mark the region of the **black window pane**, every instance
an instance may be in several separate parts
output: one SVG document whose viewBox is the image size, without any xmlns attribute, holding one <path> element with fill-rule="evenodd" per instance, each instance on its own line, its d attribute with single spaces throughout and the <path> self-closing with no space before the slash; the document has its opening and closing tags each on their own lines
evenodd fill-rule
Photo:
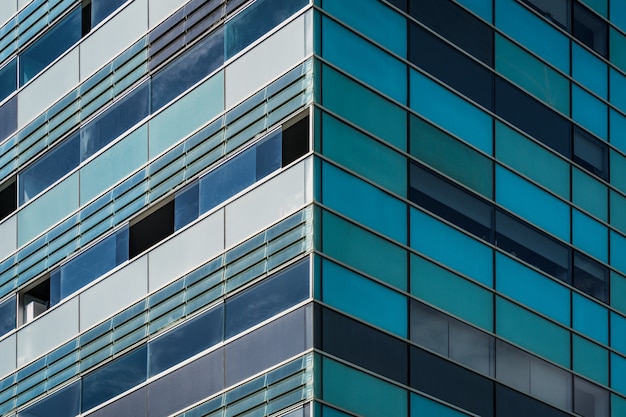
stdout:
<svg viewBox="0 0 626 417">
<path fill-rule="evenodd" d="M 18 413 L 18 417 L 67 417 L 79 415 L 80 410 L 80 383 L 76 382 L 32 405 Z"/>
<path fill-rule="evenodd" d="M 457 5 L 448 0 L 410 0 L 409 7 L 410 14 L 418 20 L 489 66 L 493 66 L 493 33 L 490 27 Z"/>
<path fill-rule="evenodd" d="M 570 0 L 523 0 L 528 4 L 549 20 L 566 29 L 569 27 L 570 17 Z"/>
<path fill-rule="evenodd" d="M 283 129 L 282 134 L 282 165 L 283 167 L 289 164 L 305 154 L 309 151 L 309 119 L 308 116 Z"/>
<path fill-rule="evenodd" d="M 506 387 L 496 383 L 496 415 L 499 417 L 527 417 L 531 416 L 552 417 L 566 417 L 570 415 L 560 411 L 542 402 Z"/>
<path fill-rule="evenodd" d="M 573 10 L 573 33 L 574 37 L 603 56 L 608 58 L 608 25 L 604 20 L 576 1 Z"/>
<path fill-rule="evenodd" d="M 407 370 L 408 366 L 407 345 L 402 341 L 328 309 L 324 309 L 322 315 L 322 350 L 326 352 L 401 383 L 407 384 L 408 380 Z"/>
<path fill-rule="evenodd" d="M 407 0 L 387 0 L 389 3 L 406 12 L 408 11 L 408 9 Z"/>
<path fill-rule="evenodd" d="M 129 235 L 129 258 L 133 258 L 145 250 L 174 233 L 174 201 L 171 201 L 135 224 L 130 226 Z"/>
<path fill-rule="evenodd" d="M 599 263 L 579 253 L 574 253 L 573 285 L 577 288 L 585 293 L 594 297 L 606 303 L 609 303 L 609 273 L 607 268 Z"/>
<path fill-rule="evenodd" d="M 496 77 L 495 86 L 495 104 L 496 114 L 515 125 L 520 129 L 556 151 L 569 158 L 571 154 L 570 146 L 571 138 L 571 125 L 569 121 L 549 108 L 499 77 Z"/>
<path fill-rule="evenodd" d="M 14 95 L 13 97 L 6 102 L 0 106 L 0 141 L 8 137 L 17 130 L 17 107 L 18 95 Z"/>
<path fill-rule="evenodd" d="M 0 185 L 0 221 L 9 215 L 17 209 L 17 182 L 14 178 Z"/>
<path fill-rule="evenodd" d="M 4 100 L 8 96 L 17 89 L 17 58 L 15 58 L 0 69 L 0 101 Z"/>
<path fill-rule="evenodd" d="M 16 313 L 17 309 L 16 304 L 16 297 L 15 295 L 10 298 L 0 303 L 0 337 L 5 334 L 16 328 Z"/>
<path fill-rule="evenodd" d="M 456 90 L 490 110 L 493 110 L 493 83 L 494 77 L 493 73 L 418 25 L 410 24 L 410 39 L 409 60 L 421 68 Z"/>
<path fill-rule="evenodd" d="M 603 179 L 608 179 L 608 146 L 604 143 L 594 138 L 590 135 L 578 128 L 574 129 L 574 139 L 573 160 L 589 171 Z"/>
</svg>

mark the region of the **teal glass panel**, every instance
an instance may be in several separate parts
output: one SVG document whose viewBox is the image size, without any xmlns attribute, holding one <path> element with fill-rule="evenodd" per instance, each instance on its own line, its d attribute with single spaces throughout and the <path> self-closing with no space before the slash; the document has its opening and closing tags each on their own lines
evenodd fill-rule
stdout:
<svg viewBox="0 0 626 417">
<path fill-rule="evenodd" d="M 610 61 L 616 66 L 623 71 L 626 71 L 626 36 L 620 33 L 613 28 L 610 28 L 609 37 Z"/>
<path fill-rule="evenodd" d="M 495 40 L 496 56 L 495 65 L 496 71 L 504 76 L 550 106 L 564 114 L 568 115 L 570 102 L 569 83 L 567 79 L 549 66 L 502 36 L 496 34 Z"/>
<path fill-rule="evenodd" d="M 407 185 L 406 160 L 404 156 L 333 117 L 325 113 L 322 117 L 322 150 L 323 154 L 349 169 L 371 180 L 389 190 L 405 198 L 407 191 Z"/>
<path fill-rule="evenodd" d="M 615 394 L 611 394 L 611 417 L 617 417 L 626 416 L 626 399 L 620 397 Z M 626 17 L 626 10 L 625 15 Z"/>
<path fill-rule="evenodd" d="M 447 134 L 423 120 L 411 115 L 410 122 L 410 153 L 421 161 L 426 163 L 449 176 L 491 199 L 493 195 L 493 165 L 491 160 L 460 141 Z"/>
<path fill-rule="evenodd" d="M 576 85 L 572 85 L 572 118 L 597 136 L 608 141 L 608 107 L 602 102 Z"/>
<path fill-rule="evenodd" d="M 354 316 L 393 333 L 407 339 L 407 301 L 406 297 L 398 293 L 357 274 L 330 261 L 324 260 L 322 266 L 322 297 L 324 302 Z M 350 297 L 345 296 L 350 293 Z"/>
<path fill-rule="evenodd" d="M 324 253 L 365 273 L 373 276 L 398 288 L 407 290 L 407 256 L 405 250 L 330 213 L 325 211 L 322 218 L 323 225 L 322 238 L 322 248 Z M 380 259 L 385 259 L 385 262 L 380 262 Z"/>
<path fill-rule="evenodd" d="M 327 1 L 323 3 L 323 8 L 328 12 L 367 37 L 378 43 L 404 58 L 406 58 L 407 49 L 406 20 L 403 16 L 376 0 L 344 0 L 342 1 Z M 375 21 L 375 26 L 371 23 Z"/>
<path fill-rule="evenodd" d="M 149 122 L 150 136 L 149 142 L 150 158 L 159 154 L 181 139 L 224 110 L 224 72 L 220 71 L 191 91 L 155 117 Z"/>
<path fill-rule="evenodd" d="M 327 66 L 322 67 L 322 101 L 324 106 L 376 136 L 401 149 L 406 151 L 406 112 L 399 107 Z"/>
<path fill-rule="evenodd" d="M 610 19 L 612 23 L 620 27 L 624 31 L 626 31 L 626 2 L 622 0 L 610 0 Z"/>
<path fill-rule="evenodd" d="M 596 344 L 573 334 L 573 370 L 602 384 L 608 384 L 608 351 Z"/>
<path fill-rule="evenodd" d="M 532 313 L 497 296 L 496 303 L 496 333 L 505 338 L 543 357 L 553 361 L 567 368 L 570 366 L 570 339 L 568 331 Z"/>
<path fill-rule="evenodd" d="M 493 20 L 492 4 L 492 0 L 457 0 L 457 2 L 461 4 L 478 15 L 485 20 L 491 23 Z"/>
<path fill-rule="evenodd" d="M 489 287 L 493 286 L 492 253 L 492 249 L 463 233 L 416 209 L 411 208 L 410 213 L 411 234 L 410 239 L 411 247 L 463 274 Z"/>
<path fill-rule="evenodd" d="M 500 0 L 496 2 L 495 18 L 496 26 L 538 55 L 565 73 L 569 73 L 569 41 L 567 37 L 561 33 L 555 28 L 542 20 L 520 4 L 515 0 Z"/>
<path fill-rule="evenodd" d="M 581 1 L 595 11 L 601 15 L 606 18 L 608 17 L 608 1 L 610 0 L 579 0 Z"/>
<path fill-rule="evenodd" d="M 322 166 L 322 189 L 323 203 L 329 207 L 351 218 L 360 223 L 402 243 L 406 243 L 407 228 L 406 207 L 405 203 L 362 181 L 342 170 L 324 162 Z"/>
<path fill-rule="evenodd" d="M 492 120 L 489 115 L 424 75 L 411 69 L 410 74 L 411 85 L 410 92 L 410 107 L 421 115 L 437 124 L 446 130 L 475 146 L 487 154 L 492 154 Z M 432 100 L 435 96 L 438 100 Z"/>
<path fill-rule="evenodd" d="M 608 310 L 599 304 L 589 299 L 578 294 L 574 293 L 572 300 L 573 304 L 572 319 L 572 324 L 574 329 L 604 344 L 608 344 Z"/>
<path fill-rule="evenodd" d="M 574 245 L 579 248 L 604 262 L 608 262 L 608 228 L 578 210 L 572 209 L 572 240 Z"/>
<path fill-rule="evenodd" d="M 621 311 L 626 314 L 626 297 L 623 296 L 626 294 L 626 277 L 623 276 L 611 270 L 610 285 L 610 295 L 611 299 L 610 300 L 611 306 Z M 624 242 L 619 242 L 622 249 L 626 249 Z M 612 258 L 612 264 L 616 263 L 615 262 L 614 258 Z M 612 240 L 612 246 L 615 245 L 614 240 Z M 612 237 L 614 232 L 610 232 Z M 621 252 L 622 254 L 625 252 Z M 618 267 L 614 265 L 612 266 Z M 613 247 L 612 252 L 613 254 Z"/>
<path fill-rule="evenodd" d="M 570 291 L 562 285 L 500 253 L 496 253 L 496 290 L 537 311 L 561 323 L 566 326 L 570 326 Z"/>
<path fill-rule="evenodd" d="M 496 125 L 496 158 L 549 189 L 564 198 L 569 200 L 570 192 L 570 164 L 544 148 L 538 145 L 497 120 Z"/>
<path fill-rule="evenodd" d="M 593 177 L 573 166 L 572 171 L 572 202 L 597 217 L 605 221 L 609 220 L 608 219 L 607 187 Z"/>
<path fill-rule="evenodd" d="M 626 192 L 626 158 L 614 151 L 610 149 L 610 178 L 611 184 L 615 187 L 619 189 L 623 192 Z"/>
<path fill-rule="evenodd" d="M 401 103 L 406 104 L 407 92 L 405 64 L 364 39 L 326 17 L 322 17 L 322 54 L 325 59 L 384 94 Z M 371 26 L 375 30 L 380 29 L 376 26 Z M 401 36 L 406 39 L 406 34 Z M 380 74 L 386 74 L 382 78 Z"/>
<path fill-rule="evenodd" d="M 437 265 L 423 258 L 412 254 L 410 261 L 410 286 L 412 294 L 429 303 L 435 305 L 488 331 L 493 331 L 493 297 L 491 292 Z"/>
<path fill-rule="evenodd" d="M 611 337 L 610 346 L 617 350 L 623 354 L 626 354 L 626 319 L 625 317 L 614 312 L 610 312 L 611 328 Z"/>
<path fill-rule="evenodd" d="M 608 78 L 607 65 L 601 60 L 587 50 L 576 43 L 572 41 L 572 75 L 574 79 L 603 98 L 607 99 L 608 89 L 607 76 Z"/>
<path fill-rule="evenodd" d="M 447 406 L 425 397 L 412 393 L 410 395 L 410 417 L 422 417 L 426 416 L 449 417 L 463 417 L 468 415 Z"/>
<path fill-rule="evenodd" d="M 496 169 L 496 201 L 538 226 L 560 237 L 564 240 L 569 241 L 570 233 L 570 223 L 569 206 L 561 201 L 504 168 L 498 165 Z M 527 204 L 532 200 L 533 204 Z"/>
<path fill-rule="evenodd" d="M 614 353 L 611 353 L 611 387 L 622 394 L 626 394 L 626 359 Z"/>
<path fill-rule="evenodd" d="M 401 416 L 407 415 L 407 392 L 403 389 L 324 357 L 322 364 L 323 368 L 322 379 L 322 396 L 325 401 L 365 417 L 378 417 Z"/>
<path fill-rule="evenodd" d="M 323 406 L 322 411 L 321 417 L 351 417 L 351 415 L 341 412 L 335 409 L 331 408 L 327 406 Z"/>
<path fill-rule="evenodd" d="M 615 146 L 621 150 L 622 152 L 626 152 L 626 118 L 613 109 L 610 109 L 610 142 Z"/>
<path fill-rule="evenodd" d="M 612 190 L 610 192 L 610 207 L 611 213 L 610 224 L 618 229 L 624 233 L 626 233 L 626 198 L 620 194 Z"/>
<path fill-rule="evenodd" d="M 614 69 L 612 67 L 610 70 L 610 102 L 621 110 L 626 112 L 626 94 L 623 92 L 626 91 L 626 77 Z"/>
</svg>

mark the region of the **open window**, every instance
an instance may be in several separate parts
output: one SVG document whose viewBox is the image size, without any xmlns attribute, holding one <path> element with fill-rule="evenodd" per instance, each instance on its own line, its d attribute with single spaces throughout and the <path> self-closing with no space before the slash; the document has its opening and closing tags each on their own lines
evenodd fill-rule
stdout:
<svg viewBox="0 0 626 417">
<path fill-rule="evenodd" d="M 2 184 L 0 184 L 0 221 L 7 217 L 17 209 L 17 184 L 16 177 L 12 177 L 12 178 L 6 181 Z"/>
<path fill-rule="evenodd" d="M 173 234 L 175 229 L 175 220 L 174 199 L 169 199 L 148 211 L 130 224 L 129 231 L 129 259 L 133 258 L 162 240 Z"/>
<path fill-rule="evenodd" d="M 50 278 L 49 274 L 45 274 L 43 277 L 37 280 L 19 292 L 19 312 L 18 316 L 19 324 L 27 324 L 50 308 L 51 292 Z"/>
</svg>

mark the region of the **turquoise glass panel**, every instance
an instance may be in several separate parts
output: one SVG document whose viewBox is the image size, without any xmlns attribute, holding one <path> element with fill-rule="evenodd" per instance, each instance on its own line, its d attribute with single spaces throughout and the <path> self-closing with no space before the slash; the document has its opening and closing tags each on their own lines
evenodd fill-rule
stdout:
<svg viewBox="0 0 626 417">
<path fill-rule="evenodd" d="M 322 117 L 322 153 L 347 168 L 371 180 L 389 190 L 405 198 L 407 191 L 407 185 L 406 160 L 404 156 L 333 117 L 325 113 Z"/>
<path fill-rule="evenodd" d="M 500 253 L 496 253 L 496 290 L 537 311 L 554 319 L 567 326 L 570 324 L 570 291 L 562 285 Z"/>
<path fill-rule="evenodd" d="M 411 234 L 410 239 L 412 248 L 489 287 L 493 286 L 492 253 L 492 249 L 467 235 L 416 209 L 410 208 Z"/>
<path fill-rule="evenodd" d="M 325 205 L 351 218 L 360 223 L 402 243 L 406 243 L 407 232 L 406 207 L 405 203 L 397 199 L 369 184 L 328 163 L 324 162 L 322 166 L 322 198 Z"/>
<path fill-rule="evenodd" d="M 574 42 L 572 44 L 572 75 L 574 79 L 603 98 L 607 100 L 608 86 L 607 79 L 608 75 L 607 70 L 607 65 L 601 60 L 584 48 Z"/>
<path fill-rule="evenodd" d="M 597 221 L 577 210 L 573 208 L 572 213 L 572 226 L 573 244 L 577 247 L 597 258 L 608 263 L 608 228 Z"/>
<path fill-rule="evenodd" d="M 615 394 L 611 394 L 611 417 L 617 417 L 626 416 L 626 399 L 620 397 Z"/>
<path fill-rule="evenodd" d="M 608 384 L 608 351 L 596 344 L 574 334 L 573 339 L 573 367 L 574 371 L 594 380 L 599 383 L 604 384 Z"/>
<path fill-rule="evenodd" d="M 439 307 L 448 312 L 464 319 L 488 331 L 493 331 L 493 297 L 491 292 L 470 281 L 455 274 L 440 266 L 421 257 L 411 254 L 410 281 L 411 293 L 422 300 Z"/>
<path fill-rule="evenodd" d="M 567 368 L 570 366 L 570 338 L 567 330 L 501 298 L 497 296 L 496 303 L 496 333 L 505 338 L 539 355 L 555 362 Z"/>
<path fill-rule="evenodd" d="M 407 338 L 407 301 L 406 297 L 377 283 L 357 274 L 330 261 L 324 260 L 322 266 L 322 297 L 323 301 L 347 313 L 391 332 L 403 338 Z M 351 294 L 347 298 L 346 294 Z"/>
<path fill-rule="evenodd" d="M 570 102 L 569 81 L 555 70 L 548 65 L 497 33 L 495 39 L 496 56 L 495 67 L 497 72 L 504 76 L 550 106 L 564 114 L 568 115 Z"/>
<path fill-rule="evenodd" d="M 611 352 L 611 387 L 622 394 L 626 396 L 626 359 Z"/>
<path fill-rule="evenodd" d="M 610 202 L 611 216 L 610 221 L 611 225 L 615 227 L 624 233 L 626 233 L 626 198 L 620 194 L 612 190 L 610 192 Z"/>
<path fill-rule="evenodd" d="M 618 107 L 621 111 L 626 112 L 626 94 L 623 93 L 626 91 L 626 77 L 614 69 L 612 67 L 610 70 L 610 101 L 614 106 Z"/>
<path fill-rule="evenodd" d="M 612 23 L 620 27 L 624 31 L 626 31 L 626 1 L 622 0 L 610 0 L 610 19 Z"/>
<path fill-rule="evenodd" d="M 605 104 L 577 86 L 572 85 L 572 118 L 597 136 L 608 141 L 608 108 Z"/>
<path fill-rule="evenodd" d="M 332 15 L 359 32 L 388 49 L 406 59 L 407 47 L 406 20 L 403 16 L 376 0 L 344 0 L 342 1 L 327 1 L 323 3 L 323 8 Z M 375 21 L 375 26 L 371 23 Z"/>
<path fill-rule="evenodd" d="M 610 264 L 617 269 L 626 274 L 626 256 L 623 254 L 626 253 L 626 238 L 619 234 L 613 231 L 610 231 L 610 237 L 611 259 Z"/>
<path fill-rule="evenodd" d="M 603 344 L 608 344 L 608 312 L 606 308 L 591 300 L 574 292 L 573 297 L 572 325 L 574 329 L 590 337 Z"/>
<path fill-rule="evenodd" d="M 626 71 L 626 36 L 625 36 L 614 29 L 610 27 L 609 37 L 610 59 L 612 63 L 623 71 Z"/>
<path fill-rule="evenodd" d="M 626 117 L 620 114 L 616 111 L 610 108 L 610 142 L 619 149 L 623 152 L 626 152 Z"/>
<path fill-rule="evenodd" d="M 610 298 L 611 296 L 610 302 L 612 307 L 626 314 L 626 297 L 623 295 L 626 294 L 626 277 L 623 276 L 611 270 L 610 275 Z"/>
<path fill-rule="evenodd" d="M 400 247 L 336 216 L 325 211 L 322 218 L 323 225 L 322 240 L 322 248 L 324 253 L 365 273 L 377 278 L 403 290 L 407 290 L 407 258 L 406 251 Z M 385 258 L 385 263 L 379 260 Z"/>
<path fill-rule="evenodd" d="M 611 328 L 611 339 L 610 343 L 611 347 L 617 350 L 623 354 L 626 354 L 626 319 L 625 317 L 614 312 L 610 312 Z"/>
<path fill-rule="evenodd" d="M 411 108 L 426 118 L 432 121 L 451 133 L 472 144 L 487 154 L 492 154 L 492 120 L 489 115 L 424 75 L 411 69 L 410 76 L 411 83 L 410 94 L 410 104 Z M 432 100 L 435 96 L 438 100 Z"/>
<path fill-rule="evenodd" d="M 608 221 L 607 187 L 593 177 L 573 166 L 572 171 L 572 202 L 597 217 L 605 221 Z"/>
<path fill-rule="evenodd" d="M 595 11 L 606 18 L 607 16 L 608 18 L 608 1 L 610 0 L 581 0 L 582 2 Z"/>
<path fill-rule="evenodd" d="M 406 67 L 403 63 L 381 49 L 326 17 L 322 17 L 322 54 L 325 59 L 391 98 L 406 105 L 407 90 L 406 79 Z M 377 24 L 373 29 L 378 30 Z M 406 39 L 406 34 L 401 36 Z M 386 74 L 382 78 L 380 74 Z"/>
<path fill-rule="evenodd" d="M 401 149 L 406 151 L 406 134 L 407 128 L 406 111 L 336 71 L 327 66 L 322 67 L 322 101 L 324 106 L 376 136 Z"/>
<path fill-rule="evenodd" d="M 625 158 L 616 152 L 610 149 L 610 178 L 611 184 L 615 187 L 619 189 L 623 192 L 626 192 L 626 158 Z"/>
<path fill-rule="evenodd" d="M 553 153 L 538 145 L 497 120 L 496 125 L 496 158 L 566 199 L 570 197 L 570 164 Z"/>
<path fill-rule="evenodd" d="M 569 241 L 570 233 L 570 223 L 569 206 L 561 201 L 504 168 L 498 165 L 496 169 L 496 201 L 526 219 L 540 227 L 560 237 L 564 240 Z"/>
<path fill-rule="evenodd" d="M 569 73 L 569 42 L 568 38 L 557 30 L 514 0 L 497 0 L 496 5 L 495 18 L 496 26 L 538 55 L 565 73 Z"/>
<path fill-rule="evenodd" d="M 410 417 L 422 417 L 426 416 L 449 417 L 463 417 L 468 415 L 425 397 L 412 393 L 410 395 Z"/>
<path fill-rule="evenodd" d="M 493 19 L 492 4 L 492 0 L 457 0 L 457 2 L 461 4 L 481 17 L 485 20 L 491 23 Z"/>
<path fill-rule="evenodd" d="M 323 406 L 322 417 L 351 417 L 351 415 L 344 413 L 332 408 L 325 406 Z"/>
<path fill-rule="evenodd" d="M 224 72 L 221 71 L 202 83 L 155 117 L 149 123 L 150 137 L 149 141 L 150 159 L 162 152 L 199 127 L 204 123 L 217 115 L 224 110 Z"/>
<path fill-rule="evenodd" d="M 407 392 L 403 389 L 324 357 L 322 364 L 323 368 L 322 379 L 322 396 L 325 401 L 365 417 L 378 417 L 401 416 L 407 415 Z"/>
</svg>

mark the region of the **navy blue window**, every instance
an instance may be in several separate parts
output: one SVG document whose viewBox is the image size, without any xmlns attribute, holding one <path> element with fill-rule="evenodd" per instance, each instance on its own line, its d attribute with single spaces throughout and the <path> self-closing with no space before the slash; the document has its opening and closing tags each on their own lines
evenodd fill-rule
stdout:
<svg viewBox="0 0 626 417">
<path fill-rule="evenodd" d="M 573 26 L 572 30 L 574 37 L 590 48 L 594 50 L 603 56 L 608 58 L 608 24 L 598 16 L 578 2 L 574 2 L 573 9 Z"/>
<path fill-rule="evenodd" d="M 69 417 L 78 415 L 80 412 L 80 383 L 76 382 L 52 394 L 19 412 L 17 417 Z"/>
<path fill-rule="evenodd" d="M 15 58 L 0 69 L 0 101 L 7 97 L 14 91 L 17 89 L 17 58 Z"/>
<path fill-rule="evenodd" d="M 8 299 L 0 303 L 0 337 L 5 334 L 16 328 L 16 313 L 17 309 L 16 302 L 16 296 L 13 296 Z"/>
<path fill-rule="evenodd" d="M 175 195 L 175 209 L 174 230 L 178 230 L 190 223 L 194 220 L 199 217 L 199 182 L 196 181 Z"/>
<path fill-rule="evenodd" d="M 13 97 L 0 106 L 0 141 L 8 137 L 17 130 L 17 109 L 18 95 L 14 95 Z"/>
</svg>

